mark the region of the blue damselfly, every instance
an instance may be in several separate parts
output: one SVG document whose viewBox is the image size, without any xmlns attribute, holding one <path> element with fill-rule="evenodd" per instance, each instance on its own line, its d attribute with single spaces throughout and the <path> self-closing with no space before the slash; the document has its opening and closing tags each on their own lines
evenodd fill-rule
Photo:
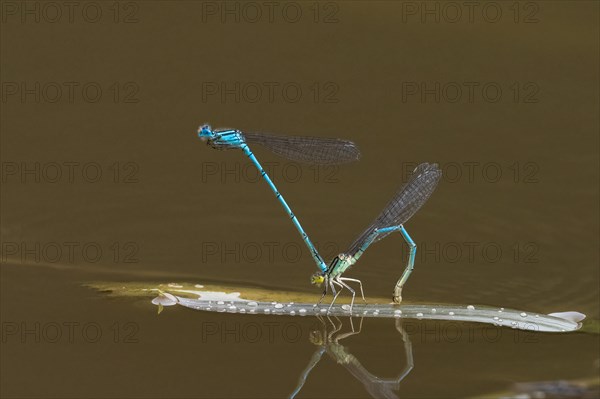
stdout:
<svg viewBox="0 0 600 399">
<path fill-rule="evenodd" d="M 256 144 L 262 145 L 278 155 L 292 160 L 315 164 L 340 164 L 355 161 L 360 158 L 360 152 L 353 142 L 340 139 L 299 136 L 282 136 L 260 133 L 243 132 L 239 130 L 231 129 L 214 130 L 208 125 L 202 125 L 198 131 L 198 136 L 213 148 L 221 150 L 232 149 L 241 149 L 256 167 L 287 213 L 309 249 L 319 271 L 312 276 L 311 283 L 319 285 L 324 284 L 325 288 L 319 301 L 319 305 L 330 287 L 334 297 L 330 305 L 330 309 L 344 287 L 352 293 L 351 310 L 354 303 L 355 291 L 345 282 L 358 282 L 363 300 L 364 292 L 360 280 L 342 277 L 343 273 L 356 262 L 371 244 L 380 240 L 393 232 L 399 231 L 407 242 L 410 248 L 408 264 L 401 277 L 396 284 L 393 295 L 393 301 L 400 304 L 402 288 L 413 269 L 416 252 L 416 245 L 403 226 L 427 200 L 434 190 L 441 176 L 441 171 L 436 164 L 423 163 L 416 168 L 406 184 L 400 189 L 380 214 L 351 245 L 348 250 L 335 257 L 328 266 L 320 255 L 282 195 L 250 149 L 249 145 Z M 335 286 L 341 288 L 336 291 Z"/>
</svg>

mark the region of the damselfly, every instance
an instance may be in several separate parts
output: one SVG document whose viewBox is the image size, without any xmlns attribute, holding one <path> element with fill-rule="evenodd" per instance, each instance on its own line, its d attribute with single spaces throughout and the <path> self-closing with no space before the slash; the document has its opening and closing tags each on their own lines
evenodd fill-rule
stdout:
<svg viewBox="0 0 600 399">
<path fill-rule="evenodd" d="M 251 150 L 248 144 L 259 144 L 269 149 L 276 154 L 292 160 L 316 164 L 339 164 L 354 161 L 360 159 L 360 152 L 355 144 L 350 141 L 338 139 L 296 136 L 279 136 L 260 133 L 242 132 L 234 129 L 214 130 L 208 125 L 202 125 L 198 131 L 198 137 L 214 148 L 221 150 L 240 148 L 256 167 L 290 217 L 294 225 L 302 237 L 319 269 L 323 272 L 327 271 L 327 266 L 289 206 Z"/>
<path fill-rule="evenodd" d="M 209 125 L 202 125 L 198 131 L 198 136 L 213 148 L 221 150 L 230 149 L 241 149 L 256 167 L 290 217 L 294 225 L 302 237 L 319 269 L 312 277 L 311 282 L 315 284 L 326 284 L 320 303 L 330 287 L 334 296 L 330 309 L 343 288 L 347 288 L 352 294 L 351 310 L 354 302 L 355 292 L 345 281 L 358 282 L 364 300 L 362 284 L 359 280 L 341 277 L 343 273 L 358 260 L 370 244 L 380 240 L 394 231 L 400 231 L 410 246 L 410 254 L 408 264 L 394 290 L 394 302 L 401 302 L 401 291 L 413 268 L 416 251 L 416 246 L 402 225 L 424 204 L 433 191 L 439 180 L 441 173 L 436 164 L 422 164 L 417 167 L 407 183 L 394 197 L 379 216 L 355 241 L 347 251 L 336 256 L 328 266 L 320 255 L 289 206 L 249 147 L 250 144 L 259 144 L 269 149 L 276 154 L 292 160 L 316 164 L 340 164 L 355 161 L 360 158 L 360 153 L 356 145 L 351 141 L 339 139 L 296 136 L 281 136 L 259 133 L 242 132 L 234 129 L 213 130 Z M 341 289 L 336 292 L 335 284 Z"/>
<path fill-rule="evenodd" d="M 344 287 L 352 293 L 351 309 L 354 302 L 355 292 L 346 282 L 358 282 L 363 300 L 365 299 L 360 280 L 342 277 L 343 273 L 357 261 L 371 244 L 384 238 L 393 232 L 399 231 L 406 241 L 409 247 L 409 256 L 408 263 L 402 275 L 395 285 L 392 299 L 396 303 L 400 303 L 402 299 L 401 295 L 403 287 L 414 268 L 414 264 L 416 253 L 416 245 L 406 230 L 403 225 L 416 213 L 432 194 L 441 177 L 441 171 L 436 164 L 422 163 L 416 167 L 406 184 L 402 186 L 375 220 L 357 237 L 347 250 L 334 258 L 325 272 L 316 272 L 311 279 L 313 284 L 325 284 L 325 289 L 319 302 L 320 304 L 327 293 L 327 287 L 331 288 L 334 297 L 329 308 L 331 308 Z M 336 292 L 335 285 L 341 289 Z"/>
</svg>

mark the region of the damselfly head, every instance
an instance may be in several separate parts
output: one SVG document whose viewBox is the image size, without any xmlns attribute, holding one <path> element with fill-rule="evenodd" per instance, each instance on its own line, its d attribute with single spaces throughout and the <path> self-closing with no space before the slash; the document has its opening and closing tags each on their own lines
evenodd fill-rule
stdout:
<svg viewBox="0 0 600 399">
<path fill-rule="evenodd" d="M 320 331 L 311 331 L 309 335 L 309 340 L 312 344 L 320 346 L 324 344 L 325 340 L 323 336 Z"/>
<path fill-rule="evenodd" d="M 323 273 L 321 272 L 315 272 L 311 277 L 311 284 L 315 285 L 320 286 L 324 283 L 325 277 Z"/>
<path fill-rule="evenodd" d="M 206 141 L 213 138 L 214 134 L 211 128 L 208 124 L 206 124 L 199 127 L 198 132 L 198 136 L 201 140 Z"/>
</svg>

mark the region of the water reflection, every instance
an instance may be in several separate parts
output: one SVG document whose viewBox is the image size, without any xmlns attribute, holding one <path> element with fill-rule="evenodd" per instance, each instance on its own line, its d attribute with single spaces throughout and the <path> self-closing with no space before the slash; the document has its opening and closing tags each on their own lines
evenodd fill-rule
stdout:
<svg viewBox="0 0 600 399">
<path fill-rule="evenodd" d="M 402 337 L 404 343 L 405 367 L 396 378 L 382 378 L 371 373 L 362 365 L 358 358 L 351 354 L 348 347 L 341 345 L 339 341 L 361 333 L 364 317 L 360 318 L 358 330 L 355 330 L 353 318 L 349 318 L 350 332 L 341 332 L 344 323 L 337 317 L 325 317 L 317 316 L 323 329 L 311 331 L 310 341 L 318 347 L 307 366 L 300 375 L 296 389 L 291 393 L 290 398 L 295 398 L 304 385 L 310 373 L 320 361 L 325 352 L 337 363 L 341 365 L 349 371 L 352 376 L 362 383 L 368 393 L 374 398 L 383 398 L 390 399 L 398 397 L 394 391 L 399 390 L 401 381 L 410 373 L 414 366 L 411 341 L 408 334 L 403 327 L 400 319 L 395 319 L 395 327 Z"/>
</svg>

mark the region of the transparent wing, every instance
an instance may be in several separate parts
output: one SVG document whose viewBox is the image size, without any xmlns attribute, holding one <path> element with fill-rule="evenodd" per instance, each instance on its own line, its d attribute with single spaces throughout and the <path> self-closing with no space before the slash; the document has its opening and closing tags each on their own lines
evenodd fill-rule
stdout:
<svg viewBox="0 0 600 399">
<path fill-rule="evenodd" d="M 247 143 L 252 144 L 258 144 L 267 148 L 277 155 L 296 161 L 315 164 L 342 164 L 358 160 L 360 157 L 360 152 L 356 144 L 351 141 L 332 138 L 325 138 L 298 136 L 282 136 L 260 133 L 250 133 L 243 133 Z"/>
<path fill-rule="evenodd" d="M 435 189 L 441 177 L 442 173 L 437 164 L 422 163 L 416 168 L 406 184 L 399 190 L 389 202 L 380 214 L 357 238 L 352 244 L 346 253 L 350 254 L 354 254 L 359 250 L 366 240 L 376 229 L 394 226 L 402 224 L 409 220 L 421 207 L 428 199 Z M 389 233 L 378 236 L 375 242 L 385 238 Z"/>
</svg>

